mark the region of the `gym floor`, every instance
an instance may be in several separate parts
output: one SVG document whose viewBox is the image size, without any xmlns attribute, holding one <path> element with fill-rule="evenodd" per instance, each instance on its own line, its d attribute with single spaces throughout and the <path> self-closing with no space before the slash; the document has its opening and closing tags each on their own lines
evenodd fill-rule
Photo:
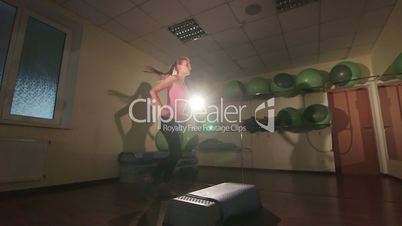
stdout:
<svg viewBox="0 0 402 226">
<path fill-rule="evenodd" d="M 248 170 L 228 169 L 201 167 L 198 175 L 197 180 L 185 180 L 181 178 L 175 178 L 170 186 L 179 193 L 185 193 L 223 182 L 243 182 L 257 185 L 262 202 L 264 208 L 258 214 L 234 220 L 233 226 L 237 225 L 258 226 L 263 225 L 294 226 L 327 226 L 331 225 L 364 226 L 393 226 L 402 225 L 402 184 L 400 180 L 383 176 L 377 177 L 353 176 L 345 176 L 339 177 L 330 174 L 296 173 Z M 151 187 L 141 187 L 137 185 L 120 183 L 116 180 L 106 183 L 94 184 L 61 190 L 44 192 L 36 192 L 32 194 L 3 196 L 0 202 L 0 226 L 133 226 L 150 226 L 159 225 L 163 217 L 166 202 L 156 199 Z"/>
</svg>

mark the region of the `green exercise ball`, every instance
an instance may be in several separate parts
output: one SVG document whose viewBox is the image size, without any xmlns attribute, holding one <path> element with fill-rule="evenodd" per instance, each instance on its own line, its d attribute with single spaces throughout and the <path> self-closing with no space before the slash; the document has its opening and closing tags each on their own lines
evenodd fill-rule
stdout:
<svg viewBox="0 0 402 226">
<path fill-rule="evenodd" d="M 321 129 L 329 126 L 331 121 L 331 116 L 328 107 L 324 105 L 320 104 L 313 104 L 304 109 L 303 115 L 303 119 L 307 128 L 316 129 Z"/>
<path fill-rule="evenodd" d="M 275 129 L 281 131 L 291 131 L 295 132 L 299 130 L 300 130 L 303 125 L 302 115 L 301 115 L 300 111 L 296 109 L 291 107 L 286 107 L 288 108 L 281 109 L 278 113 L 276 117 L 275 124 Z"/>
<path fill-rule="evenodd" d="M 280 73 L 276 75 L 275 75 L 270 84 L 270 88 L 272 93 L 276 96 L 291 97 L 297 95 L 296 82 L 294 76 L 292 76 L 286 73 Z"/>
<path fill-rule="evenodd" d="M 270 80 L 264 78 L 258 77 L 251 79 L 247 84 L 246 86 L 247 94 L 253 96 L 268 94 L 270 93 Z"/>
<path fill-rule="evenodd" d="M 402 53 L 400 54 L 399 55 L 394 62 L 394 69 L 395 73 L 402 73 Z"/>
<path fill-rule="evenodd" d="M 190 152 L 198 146 L 199 138 L 198 140 L 198 135 L 194 133 L 191 131 L 186 130 L 186 131 L 180 134 L 180 136 L 181 148 L 183 152 Z"/>
<path fill-rule="evenodd" d="M 317 70 L 312 68 L 308 68 L 300 72 L 296 78 L 296 85 L 299 90 L 307 92 L 310 92 L 322 90 L 325 84 L 326 80 L 325 78 L 320 71 Z"/>
<path fill-rule="evenodd" d="M 337 87 L 350 87 L 358 83 L 359 82 L 359 78 L 361 75 L 359 66 L 355 63 L 347 61 L 339 63 L 332 68 L 329 75 L 330 75 L 330 79 L 331 83 L 335 85 Z"/>
<path fill-rule="evenodd" d="M 229 82 L 224 86 L 224 97 L 231 98 L 242 98 L 245 92 L 245 88 L 243 84 L 239 81 L 238 80 L 234 80 Z"/>
<path fill-rule="evenodd" d="M 167 140 L 164 135 L 161 131 L 158 131 L 157 135 L 156 133 L 155 141 L 157 148 L 160 151 L 169 151 L 169 146 Z"/>
</svg>

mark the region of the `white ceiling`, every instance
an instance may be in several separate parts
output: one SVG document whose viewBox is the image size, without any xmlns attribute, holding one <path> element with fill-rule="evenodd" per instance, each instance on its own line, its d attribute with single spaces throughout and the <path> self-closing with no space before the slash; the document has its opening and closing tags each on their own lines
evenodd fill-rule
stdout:
<svg viewBox="0 0 402 226">
<path fill-rule="evenodd" d="M 172 64 L 177 56 L 189 56 L 192 62 L 193 73 L 198 80 L 226 79 L 231 77 L 246 76 L 288 68 L 324 62 L 362 55 L 369 53 L 373 45 L 380 34 L 394 6 L 396 0 L 321 0 L 302 7 L 278 14 L 275 9 L 274 0 L 55 0 L 60 4 L 113 34 L 124 41 L 154 57 L 165 64 Z M 201 39 L 187 43 L 183 43 L 177 39 L 167 30 L 168 26 L 189 18 L 195 18 L 209 35 Z M 259 3 L 262 7 L 262 11 L 253 17 L 245 14 L 244 10 L 246 6 L 253 3 Z"/>
</svg>

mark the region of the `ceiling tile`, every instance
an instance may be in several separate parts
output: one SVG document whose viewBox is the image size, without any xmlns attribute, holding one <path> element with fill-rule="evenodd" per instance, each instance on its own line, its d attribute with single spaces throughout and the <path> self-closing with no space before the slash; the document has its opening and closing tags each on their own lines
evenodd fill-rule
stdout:
<svg viewBox="0 0 402 226">
<path fill-rule="evenodd" d="M 319 24 L 319 3 L 314 3 L 298 8 L 282 13 L 279 14 L 279 17 L 280 23 L 284 32 L 286 32 L 294 30 L 308 27 Z"/>
<path fill-rule="evenodd" d="M 223 48 L 227 48 L 236 46 L 240 44 L 245 44 L 243 43 L 248 42 L 248 39 L 246 35 L 242 29 L 238 28 L 233 28 L 215 34 L 211 36 L 214 40 L 216 40 L 219 45 Z"/>
<path fill-rule="evenodd" d="M 64 4 L 67 0 L 56 0 L 56 2 L 60 4 Z"/>
<path fill-rule="evenodd" d="M 150 0 L 140 6 L 145 12 L 161 24 L 164 25 L 168 26 L 181 21 L 189 17 L 190 15 L 184 7 L 176 0 Z"/>
<path fill-rule="evenodd" d="M 263 62 L 268 68 L 272 68 L 275 65 L 289 64 L 289 59 L 290 59 L 288 54 L 287 51 L 283 50 L 280 51 L 270 52 L 265 53 L 260 55 Z"/>
<path fill-rule="evenodd" d="M 388 6 L 391 6 L 395 4 L 396 0 L 367 0 L 366 6 L 365 9 L 367 10 L 371 10 L 380 8 Z"/>
<path fill-rule="evenodd" d="M 349 18 L 337 20 L 326 23 L 321 24 L 320 27 L 320 39 L 325 40 L 323 39 L 328 39 L 339 36 L 353 35 L 356 31 L 357 30 L 358 22 L 359 21 L 357 17 L 351 17 L 353 18 Z"/>
<path fill-rule="evenodd" d="M 231 63 L 225 64 L 220 64 L 215 66 L 214 69 L 218 74 L 226 74 L 233 73 L 241 69 L 236 64 L 232 62 Z"/>
<path fill-rule="evenodd" d="M 362 13 L 364 8 L 365 2 L 365 0 L 322 0 L 321 3 L 321 21 L 324 22 L 331 20 L 348 17 L 352 17 L 356 16 L 359 17 Z"/>
<path fill-rule="evenodd" d="M 348 35 L 346 36 L 342 36 L 334 38 L 323 40 L 320 41 L 320 52 L 326 52 L 334 50 L 349 48 L 352 44 L 354 36 L 352 35 Z"/>
<path fill-rule="evenodd" d="M 84 0 L 89 4 L 93 6 L 93 7 L 97 9 L 101 12 L 111 17 L 114 17 L 127 11 L 135 6 L 130 0 L 116 0 L 112 1 L 108 0 Z"/>
<path fill-rule="evenodd" d="M 209 34 L 211 34 L 233 27 L 241 25 L 236 21 L 236 19 L 228 6 L 229 5 L 225 4 L 205 12 L 196 16 L 197 21 L 199 22 L 201 27 Z"/>
<path fill-rule="evenodd" d="M 314 55 L 318 54 L 318 49 L 319 45 L 318 42 L 313 42 L 311 43 L 305 44 L 298 46 L 290 47 L 288 48 L 291 58 L 298 58 L 301 56 Z"/>
<path fill-rule="evenodd" d="M 151 55 L 153 58 L 154 56 L 154 58 L 162 63 L 166 64 L 167 65 L 171 65 L 175 60 L 174 58 L 163 52 L 156 52 Z"/>
<path fill-rule="evenodd" d="M 131 41 L 136 38 L 139 36 L 135 33 L 136 32 L 130 31 L 119 23 L 113 20 L 110 20 L 110 21 L 103 25 L 101 27 L 124 41 Z"/>
<path fill-rule="evenodd" d="M 265 17 L 274 15 L 276 13 L 276 9 L 273 0 L 236 0 L 232 2 L 229 4 L 238 20 L 241 22 L 248 22 Z M 255 15 L 250 15 L 246 14 L 245 10 L 247 6 L 251 5 L 249 4 L 259 4 L 261 7 L 261 12 Z"/>
<path fill-rule="evenodd" d="M 221 64 L 228 64 L 232 62 L 233 62 L 223 50 L 216 50 L 218 51 L 208 52 L 202 53 L 200 56 L 202 60 L 203 60 L 208 64 L 212 66 L 218 65 Z"/>
<path fill-rule="evenodd" d="M 252 67 L 248 69 L 244 69 L 240 71 L 242 71 L 242 76 L 253 76 L 265 73 L 269 71 L 269 69 L 268 69 L 263 65 L 261 65 L 257 67 Z"/>
<path fill-rule="evenodd" d="M 149 54 L 152 54 L 156 52 L 161 51 L 153 45 L 147 41 L 141 38 L 139 38 L 134 40 L 130 42 L 129 43 L 129 44 L 142 51 Z"/>
<path fill-rule="evenodd" d="M 175 37 L 172 33 L 165 28 L 163 28 L 148 34 L 142 37 L 142 38 L 158 48 L 163 50 L 176 47 L 181 45 L 183 43 Z"/>
<path fill-rule="evenodd" d="M 257 54 L 255 49 L 254 48 L 250 43 L 246 43 L 246 44 L 238 46 L 239 47 L 234 47 L 226 49 L 225 50 L 225 51 L 228 55 L 230 57 L 233 59 L 240 59 L 252 56 Z"/>
<path fill-rule="evenodd" d="M 90 20 L 93 24 L 99 25 L 103 24 L 109 20 L 111 19 L 105 15 L 86 3 L 80 0 L 71 0 L 67 2 L 66 2 L 64 6 L 79 15 Z"/>
<path fill-rule="evenodd" d="M 315 42 L 319 40 L 319 28 L 317 24 L 316 26 L 312 26 L 304 29 L 293 31 L 285 33 L 285 38 L 287 46 L 294 46 L 304 44 L 311 42 Z"/>
<path fill-rule="evenodd" d="M 365 55 L 369 54 L 372 48 L 372 45 L 367 45 L 365 46 L 360 46 L 352 47 L 349 52 L 348 57 L 353 57 L 358 56 Z"/>
<path fill-rule="evenodd" d="M 269 55 L 265 54 L 261 56 L 263 61 L 265 65 L 268 70 L 273 71 L 286 68 L 290 68 L 292 65 L 292 64 L 288 55 L 287 54 L 279 53 L 280 54 L 275 53 L 271 55 Z"/>
<path fill-rule="evenodd" d="M 339 49 L 341 50 L 336 50 L 324 52 L 320 53 L 319 60 L 321 62 L 326 62 L 331 61 L 338 60 L 346 58 L 347 54 L 349 49 Z"/>
<path fill-rule="evenodd" d="M 280 36 L 276 36 L 262 39 L 252 41 L 252 42 L 258 53 L 262 53 L 272 51 L 282 50 L 286 49 L 285 41 L 284 40 L 282 35 L 278 35 Z"/>
<path fill-rule="evenodd" d="M 203 1 L 197 0 L 181 0 L 181 2 L 187 9 L 189 11 L 194 15 L 199 13 L 205 10 L 207 10 L 222 4 L 225 3 L 225 0 L 201 0 Z"/>
<path fill-rule="evenodd" d="M 234 73 L 224 75 L 219 77 L 219 78 L 221 82 L 223 81 L 227 82 L 228 80 L 239 79 L 237 78 L 245 76 L 245 73 L 242 71 L 240 70 Z M 218 92 L 220 93 L 219 90 Z"/>
<path fill-rule="evenodd" d="M 129 0 L 131 1 L 137 5 L 140 5 L 150 0 Z"/>
<path fill-rule="evenodd" d="M 246 58 L 238 60 L 237 61 L 238 64 L 240 65 L 241 69 L 245 69 L 248 70 L 253 68 L 257 68 L 264 67 L 264 65 L 259 56 L 255 55 L 257 56 L 253 56 Z"/>
<path fill-rule="evenodd" d="M 363 16 L 361 22 L 359 26 L 359 30 L 370 30 L 374 28 L 382 27 L 383 28 L 393 8 L 391 7 L 387 7 L 378 10 L 366 12 Z"/>
<path fill-rule="evenodd" d="M 287 69 L 292 67 L 291 61 L 289 59 L 289 61 L 281 63 L 281 64 L 270 65 L 266 66 L 268 67 L 267 72 L 273 72 Z M 278 73 L 280 73 L 279 71 Z"/>
<path fill-rule="evenodd" d="M 188 46 L 187 46 L 183 44 L 179 44 L 181 45 L 170 48 L 166 48 L 165 51 L 167 53 L 175 58 L 180 58 L 178 57 L 184 56 L 189 57 L 191 60 L 193 56 L 195 56 L 196 55 L 190 54 L 190 50 L 189 50 Z"/>
<path fill-rule="evenodd" d="M 190 57 L 190 60 L 192 68 L 192 73 L 195 72 L 203 71 L 208 65 L 205 61 L 201 59 L 201 57 L 196 56 L 194 57 Z"/>
<path fill-rule="evenodd" d="M 353 46 L 359 46 L 372 45 L 377 39 L 381 33 L 383 29 L 382 27 L 378 27 L 380 28 L 376 28 L 369 30 L 358 31 L 355 38 L 353 42 Z"/>
<path fill-rule="evenodd" d="M 185 43 L 185 44 L 189 49 L 191 55 L 197 55 L 216 51 L 220 49 L 216 42 L 211 38 L 209 37 L 203 37 L 199 39 L 192 41 Z"/>
<path fill-rule="evenodd" d="M 143 35 L 149 33 L 158 29 L 161 27 L 159 24 L 150 17 L 144 13 L 138 8 L 135 8 L 115 18 L 116 22 L 117 21 L 124 26 L 131 30 L 135 32 L 139 35 Z"/>
<path fill-rule="evenodd" d="M 277 16 L 272 16 L 267 18 L 248 23 L 244 26 L 244 28 L 248 36 L 251 40 L 255 40 L 260 39 L 266 37 L 273 36 L 277 35 L 281 33 L 281 31 L 279 23 Z"/>
<path fill-rule="evenodd" d="M 311 54 L 313 55 L 300 56 L 296 58 L 292 58 L 292 65 L 295 67 L 304 66 L 308 67 L 318 63 L 318 54 Z"/>
<path fill-rule="evenodd" d="M 193 67 L 190 77 L 197 77 L 197 79 L 201 79 L 202 80 L 206 78 L 213 78 L 216 73 L 216 72 L 213 68 L 208 65 L 204 66 L 201 68 L 197 68 L 197 64 L 193 63 L 192 64 L 192 69 Z"/>
</svg>

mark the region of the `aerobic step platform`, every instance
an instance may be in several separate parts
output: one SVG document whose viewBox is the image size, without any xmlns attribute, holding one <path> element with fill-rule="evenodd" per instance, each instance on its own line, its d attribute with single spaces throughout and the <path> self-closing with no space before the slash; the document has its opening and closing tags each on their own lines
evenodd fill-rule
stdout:
<svg viewBox="0 0 402 226">
<path fill-rule="evenodd" d="M 218 226 L 223 225 L 225 221 L 231 217 L 244 214 L 251 213 L 258 210 L 261 206 L 259 197 L 255 186 L 253 185 L 230 183 L 223 183 L 217 185 L 196 191 L 173 199 L 168 201 L 163 226 Z"/>
</svg>

